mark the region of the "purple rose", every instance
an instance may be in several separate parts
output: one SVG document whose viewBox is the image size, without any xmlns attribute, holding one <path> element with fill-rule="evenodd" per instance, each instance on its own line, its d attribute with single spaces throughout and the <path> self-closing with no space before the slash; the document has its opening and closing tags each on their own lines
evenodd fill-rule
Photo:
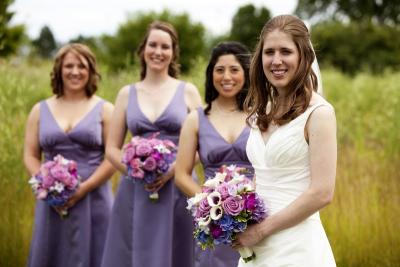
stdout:
<svg viewBox="0 0 400 267">
<path fill-rule="evenodd" d="M 197 210 L 196 216 L 197 218 L 202 217 L 206 217 L 204 216 L 209 215 L 209 212 L 211 208 L 206 197 L 199 202 L 199 206 Z"/>
<path fill-rule="evenodd" d="M 229 195 L 228 184 L 224 183 L 219 186 L 218 185 L 217 191 L 220 193 L 223 200 L 227 198 L 230 194 Z"/>
<path fill-rule="evenodd" d="M 156 169 L 157 166 L 156 161 L 153 157 L 149 156 L 151 157 L 147 157 L 143 164 L 143 168 L 148 171 L 152 171 Z"/>
<path fill-rule="evenodd" d="M 136 154 L 139 156 L 148 156 L 152 152 L 152 148 L 148 142 L 147 142 L 144 141 L 137 145 L 136 150 Z"/>
<path fill-rule="evenodd" d="M 161 160 L 162 159 L 162 155 L 157 151 L 156 150 L 151 154 L 151 158 L 152 156 L 157 162 Z"/>
<path fill-rule="evenodd" d="M 210 232 L 213 238 L 216 239 L 220 237 L 223 233 L 223 232 L 220 226 L 219 225 L 211 224 L 210 227 Z"/>
<path fill-rule="evenodd" d="M 256 207 L 257 203 L 257 201 L 255 193 L 251 193 L 244 196 L 244 203 L 245 209 L 253 211 Z"/>
<path fill-rule="evenodd" d="M 222 206 L 225 212 L 226 213 L 235 216 L 239 215 L 240 213 L 244 208 L 244 202 L 241 198 L 235 197 L 230 196 L 223 201 Z"/>
</svg>

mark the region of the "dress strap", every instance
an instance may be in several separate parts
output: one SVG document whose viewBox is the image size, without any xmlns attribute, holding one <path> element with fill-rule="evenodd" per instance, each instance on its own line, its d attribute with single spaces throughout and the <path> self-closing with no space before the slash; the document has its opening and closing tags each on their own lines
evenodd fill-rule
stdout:
<svg viewBox="0 0 400 267">
<path fill-rule="evenodd" d="M 301 121 L 303 126 L 304 128 L 312 112 L 316 110 L 318 108 L 324 106 L 332 108 L 332 106 L 328 103 L 322 102 L 320 102 L 308 107 L 306 111 L 301 115 L 302 117 Z"/>
</svg>

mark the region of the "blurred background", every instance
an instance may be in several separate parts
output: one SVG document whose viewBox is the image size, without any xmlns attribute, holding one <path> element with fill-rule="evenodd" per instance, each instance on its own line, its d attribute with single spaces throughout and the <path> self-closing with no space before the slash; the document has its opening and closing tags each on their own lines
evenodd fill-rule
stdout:
<svg viewBox="0 0 400 267">
<path fill-rule="evenodd" d="M 211 48 L 221 40 L 234 40 L 245 43 L 252 51 L 265 22 L 273 16 L 285 13 L 295 14 L 306 21 L 311 30 L 312 39 L 321 69 L 325 96 L 335 107 L 338 126 L 338 164 L 336 189 L 334 201 L 320 213 L 339 267 L 353 267 L 400 266 L 400 232 L 397 227 L 400 222 L 400 175 L 397 167 L 400 162 L 400 0 L 354 0 L 210 1 L 205 0 L 200 4 L 181 1 L 130 1 L 99 1 L 0 0 L 0 208 L 0 266 L 24 266 L 28 255 L 34 212 L 34 197 L 27 182 L 29 178 L 21 160 L 26 118 L 33 104 L 51 95 L 50 78 L 52 59 L 58 48 L 69 42 L 81 42 L 87 44 L 96 54 L 102 77 L 99 95 L 112 102 L 120 88 L 139 79 L 138 62 L 135 52 L 148 24 L 155 19 L 171 22 L 177 29 L 180 39 L 182 74 L 181 78 L 195 84 L 203 94 L 205 68 Z M 114 188 L 120 179 L 116 174 L 113 179 Z"/>
</svg>

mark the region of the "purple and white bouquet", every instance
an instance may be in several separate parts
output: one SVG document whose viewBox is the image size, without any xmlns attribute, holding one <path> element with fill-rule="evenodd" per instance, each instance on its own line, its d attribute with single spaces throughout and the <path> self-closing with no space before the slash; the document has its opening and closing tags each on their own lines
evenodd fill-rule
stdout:
<svg viewBox="0 0 400 267">
<path fill-rule="evenodd" d="M 252 181 L 243 175 L 244 168 L 239 168 L 234 165 L 222 166 L 212 179 L 208 179 L 203 185 L 202 192 L 189 199 L 187 209 L 191 211 L 195 225 L 194 236 L 198 243 L 202 249 L 211 248 L 219 244 L 232 244 L 236 234 L 243 231 L 247 228 L 248 224 L 261 222 L 267 216 L 264 204 L 253 188 Z M 256 257 L 253 250 L 249 248 L 242 248 L 238 251 L 246 263 Z"/>
<path fill-rule="evenodd" d="M 161 140 L 156 138 L 157 134 L 147 138 L 136 136 L 132 138 L 130 142 L 124 145 L 122 161 L 127 167 L 128 174 L 127 178 L 133 181 L 139 181 L 148 184 L 152 183 L 161 175 L 167 173 L 176 156 L 176 146 L 171 140 Z M 158 192 L 153 192 L 149 194 L 150 201 L 157 202 L 159 198 Z"/>
<path fill-rule="evenodd" d="M 60 207 L 64 205 L 77 189 L 80 182 L 80 178 L 77 172 L 77 165 L 75 161 L 66 159 L 60 155 L 56 155 L 52 161 L 48 161 L 42 164 L 38 173 L 30 178 L 29 182 L 37 199 L 46 201 L 50 206 Z M 67 211 L 63 210 L 61 214 L 63 216 L 67 216 Z"/>
</svg>

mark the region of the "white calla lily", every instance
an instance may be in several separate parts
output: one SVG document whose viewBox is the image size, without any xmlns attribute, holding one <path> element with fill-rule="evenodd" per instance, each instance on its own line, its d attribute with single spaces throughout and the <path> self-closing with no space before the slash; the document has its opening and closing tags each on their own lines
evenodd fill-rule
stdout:
<svg viewBox="0 0 400 267">
<path fill-rule="evenodd" d="M 218 206 L 215 206 L 211 208 L 210 213 L 210 218 L 213 220 L 217 220 L 221 218 L 223 214 L 223 210 L 222 207 Z"/>
<path fill-rule="evenodd" d="M 198 223 L 199 227 L 203 227 L 208 226 L 211 221 L 211 218 L 208 214 L 207 216 L 203 218 L 199 218 Z"/>
<path fill-rule="evenodd" d="M 219 192 L 215 191 L 211 193 L 207 196 L 207 199 L 208 203 L 211 207 L 218 206 L 221 204 L 221 194 Z"/>
<path fill-rule="evenodd" d="M 197 193 L 195 196 L 187 200 L 187 204 L 188 204 L 186 208 L 186 209 L 191 210 L 194 204 L 195 205 L 196 205 L 208 195 L 207 193 Z"/>
</svg>

